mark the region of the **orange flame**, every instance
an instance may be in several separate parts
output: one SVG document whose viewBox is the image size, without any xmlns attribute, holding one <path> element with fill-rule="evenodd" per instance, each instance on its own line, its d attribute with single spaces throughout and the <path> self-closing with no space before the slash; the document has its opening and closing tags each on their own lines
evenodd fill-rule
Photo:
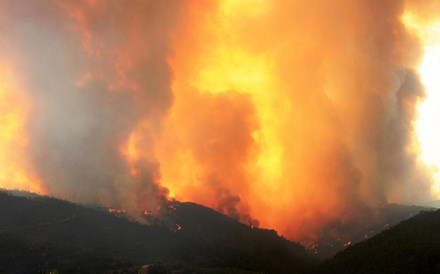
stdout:
<svg viewBox="0 0 440 274">
<path fill-rule="evenodd" d="M 109 208 L 108 207 L 108 212 L 114 214 L 118 215 L 122 215 L 127 213 L 127 211 L 123 209 Z"/>
</svg>

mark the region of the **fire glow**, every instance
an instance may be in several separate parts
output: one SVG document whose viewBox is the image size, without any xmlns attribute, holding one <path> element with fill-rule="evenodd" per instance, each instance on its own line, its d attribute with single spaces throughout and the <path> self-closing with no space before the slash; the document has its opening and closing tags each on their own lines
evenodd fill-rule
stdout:
<svg viewBox="0 0 440 274">
<path fill-rule="evenodd" d="M 440 167 L 440 124 L 436 119 L 440 114 L 440 25 L 440 21 L 436 22 L 422 22 L 422 20 L 409 12 L 403 15 L 403 21 L 407 27 L 415 33 L 423 43 L 424 49 L 424 54 L 423 59 L 418 70 L 421 76 L 421 79 L 425 88 L 426 98 L 419 107 L 418 111 L 419 117 L 418 117 L 416 129 L 421 148 L 421 159 L 433 170 L 435 183 L 431 186 L 437 197 L 440 197 L 440 175 L 439 171 Z"/>
<path fill-rule="evenodd" d="M 285 236 L 296 240 L 311 241 L 330 223 L 362 223 L 375 216 L 375 207 L 388 202 L 415 203 L 430 200 L 439 194 L 439 131 L 431 122 L 439 116 L 438 97 L 439 51 L 437 18 L 421 23 L 416 16 L 427 11 L 415 1 L 324 1 L 314 6 L 302 1 L 259 1 L 241 0 L 205 1 L 120 1 L 106 0 L 58 1 L 52 5 L 39 1 L 24 4 L 19 1 L 6 0 L 0 3 L 0 10 L 9 12 L 0 18 L 3 42 L 0 46 L 0 55 L 12 65 L 0 64 L 0 187 L 20 188 L 81 202 L 95 202 L 141 219 L 162 206 L 171 198 L 200 203 L 218 210 L 249 225 L 274 228 Z"/>
</svg>

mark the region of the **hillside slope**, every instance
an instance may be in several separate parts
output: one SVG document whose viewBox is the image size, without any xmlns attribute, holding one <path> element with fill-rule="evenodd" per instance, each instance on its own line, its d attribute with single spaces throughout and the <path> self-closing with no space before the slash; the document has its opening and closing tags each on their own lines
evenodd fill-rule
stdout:
<svg viewBox="0 0 440 274">
<path fill-rule="evenodd" d="M 407 220 L 403 221 L 399 224 L 386 230 L 370 239 L 355 245 L 346 249 L 320 265 L 311 273 L 440 273 L 440 211 L 425 211 Z"/>
<path fill-rule="evenodd" d="M 118 217 L 105 211 L 71 203 L 57 199 L 32 195 L 28 197 L 19 196 L 3 191 L 0 195 L 0 240 L 8 244 L 0 245 L 0 253 L 5 254 L 12 250 L 9 256 L 0 258 L 0 265 L 10 265 L 13 269 L 3 269 L 4 272 L 17 273 L 36 272 L 35 266 L 47 271 L 51 269 L 66 270 L 72 265 L 89 265 L 92 269 L 82 269 L 81 273 L 96 272 L 98 266 L 92 266 L 92 260 L 82 261 L 88 258 L 102 258 L 101 269 L 134 269 L 143 265 L 152 264 L 168 271 L 188 271 L 196 273 L 213 273 L 249 271 L 271 273 L 289 273 L 302 272 L 310 267 L 316 261 L 299 245 L 278 236 L 275 231 L 251 228 L 208 208 L 192 203 L 172 202 L 157 214 L 148 217 L 150 225 L 141 224 L 124 217 Z M 43 250 L 50 246 L 52 251 L 44 251 L 48 256 L 34 256 L 23 251 L 28 249 Z M 16 271 L 12 262 L 29 266 Z M 69 254 L 67 251 L 80 255 L 63 256 L 61 253 Z M 6 249 L 8 245 L 16 248 Z"/>
<path fill-rule="evenodd" d="M 411 205 L 389 204 L 385 204 L 371 211 L 374 216 L 369 220 L 362 220 L 363 224 L 355 223 L 350 223 L 342 224 L 338 222 L 330 223 L 324 230 L 324 231 L 316 241 L 315 245 L 308 248 L 314 252 L 316 256 L 322 259 L 326 259 L 345 249 L 347 246 L 361 242 L 374 236 L 386 229 L 397 224 L 402 221 L 410 218 L 425 210 L 430 210 L 433 208 Z"/>
</svg>

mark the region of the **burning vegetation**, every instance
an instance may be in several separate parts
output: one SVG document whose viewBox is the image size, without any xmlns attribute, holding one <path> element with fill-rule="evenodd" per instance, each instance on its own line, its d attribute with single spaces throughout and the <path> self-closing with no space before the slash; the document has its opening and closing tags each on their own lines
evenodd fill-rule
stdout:
<svg viewBox="0 0 440 274">
<path fill-rule="evenodd" d="M 315 5 L 301 1 L 224 0 L 220 1 L 131 1 L 101 0 L 21 1 L 5 0 L 0 2 L 2 42 L 0 46 L 0 181 L 0 187 L 25 189 L 81 202 L 99 203 L 115 214 L 126 214 L 137 219 L 149 219 L 156 211 L 173 212 L 171 199 L 197 202 L 218 210 L 248 225 L 274 228 L 288 238 L 312 244 L 329 224 L 360 226 L 377 217 L 376 207 L 390 202 L 415 203 L 437 196 L 436 158 L 428 166 L 422 155 L 421 131 L 417 130 L 418 105 L 432 97 L 419 69 L 428 41 L 422 30 L 433 30 L 440 8 L 436 1 L 395 0 L 385 1 L 320 1 Z M 173 219 L 171 228 L 179 231 L 181 226 Z M 428 42 L 437 45 L 437 39 Z"/>
</svg>

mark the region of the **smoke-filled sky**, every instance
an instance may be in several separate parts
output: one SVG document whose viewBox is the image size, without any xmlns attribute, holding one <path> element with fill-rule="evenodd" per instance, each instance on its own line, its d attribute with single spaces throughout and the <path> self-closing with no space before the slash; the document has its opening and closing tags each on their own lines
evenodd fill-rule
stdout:
<svg viewBox="0 0 440 274">
<path fill-rule="evenodd" d="M 429 121 L 439 120 L 435 113 L 427 116 L 428 131 L 418 130 L 421 113 L 418 108 L 431 97 L 423 77 L 421 67 L 427 50 L 427 37 L 440 35 L 440 29 L 428 34 L 431 25 L 440 20 L 440 5 L 437 1 L 371 0 L 306 1 L 250 0 L 165 0 L 80 0 L 44 0 L 30 1 L 0 0 L 0 187 L 31 190 L 79 202 L 95 203 L 125 209 L 135 217 L 146 209 L 153 210 L 169 198 L 202 203 L 249 224 L 274 228 L 287 237 L 297 240 L 310 241 L 329 223 L 361 223 L 375 217 L 374 208 L 389 202 L 416 203 L 435 199 L 435 161 L 427 163 L 422 156 L 426 146 L 422 139 L 431 136 Z"/>
</svg>

